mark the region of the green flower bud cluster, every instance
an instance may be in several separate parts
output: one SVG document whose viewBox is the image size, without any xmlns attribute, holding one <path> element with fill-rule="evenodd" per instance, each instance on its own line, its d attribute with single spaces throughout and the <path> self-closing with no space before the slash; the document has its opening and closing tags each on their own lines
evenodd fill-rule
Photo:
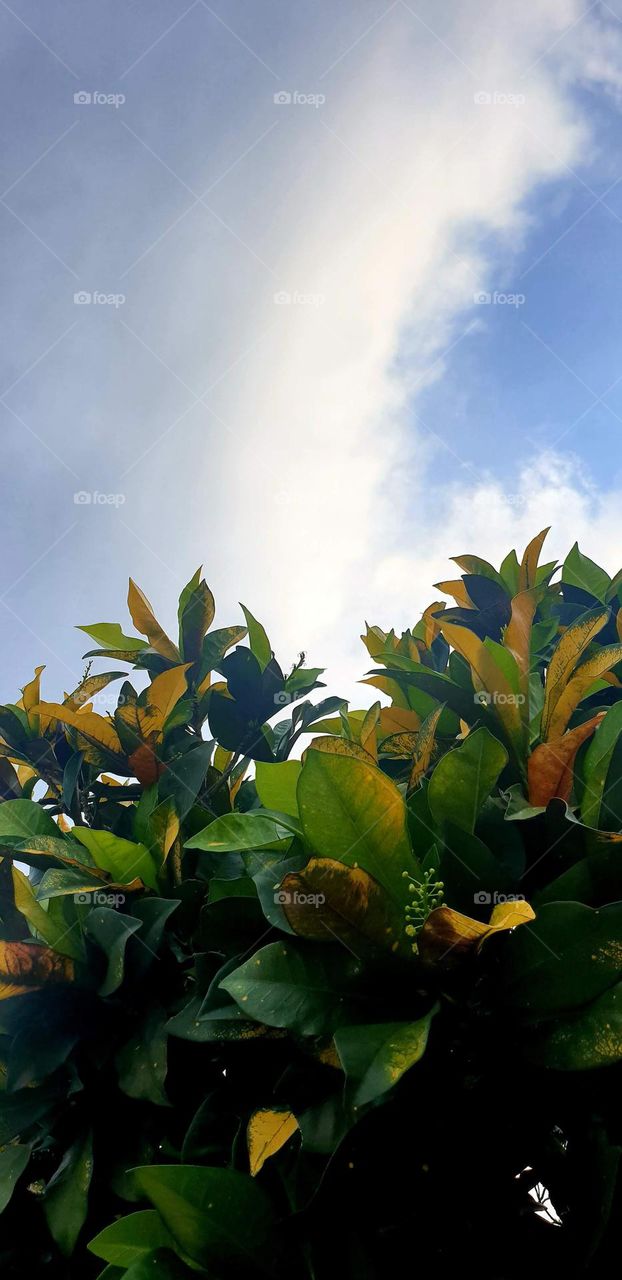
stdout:
<svg viewBox="0 0 622 1280">
<path fill-rule="evenodd" d="M 436 873 L 433 869 L 423 872 L 423 878 L 419 883 L 413 880 L 408 872 L 402 872 L 404 878 L 409 880 L 408 889 L 412 899 L 405 907 L 406 926 L 405 931 L 408 937 L 415 939 L 422 927 L 430 912 L 444 904 L 444 886 L 443 882 L 434 878 Z M 413 941 L 413 951 L 417 952 L 417 944 Z"/>
</svg>

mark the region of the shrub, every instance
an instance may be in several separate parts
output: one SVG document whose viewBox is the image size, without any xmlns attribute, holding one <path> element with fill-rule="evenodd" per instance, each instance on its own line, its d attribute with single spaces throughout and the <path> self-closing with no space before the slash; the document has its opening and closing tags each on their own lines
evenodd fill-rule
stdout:
<svg viewBox="0 0 622 1280">
<path fill-rule="evenodd" d="M 17 703 L 0 708 L 0 1060 L 0 1255 L 4 1275 L 128 1278 L 192 1276 L 384 1277 L 407 1265 L 463 1266 L 466 1256 L 483 1276 L 517 1277 L 534 1258 L 574 1274 L 599 1276 L 616 1243 L 622 1042 L 622 573 L 613 579 L 573 547 L 555 583 L 556 563 L 539 565 L 544 533 L 497 569 L 472 555 L 457 558 L 461 578 L 437 584 L 457 605 L 431 604 L 416 627 L 399 635 L 369 626 L 363 639 L 374 666 L 365 680 L 385 697 L 363 712 L 334 697 L 311 702 L 323 671 L 299 664 L 285 677 L 261 624 L 245 609 L 245 625 L 213 629 L 214 600 L 199 571 L 180 595 L 178 641 L 168 639 L 143 594 L 131 581 L 128 602 L 136 636 L 111 623 L 82 627 L 95 644 L 83 681 L 59 703 L 42 699 L 39 667 Z M 132 664 L 136 685 L 110 665 Z"/>
</svg>

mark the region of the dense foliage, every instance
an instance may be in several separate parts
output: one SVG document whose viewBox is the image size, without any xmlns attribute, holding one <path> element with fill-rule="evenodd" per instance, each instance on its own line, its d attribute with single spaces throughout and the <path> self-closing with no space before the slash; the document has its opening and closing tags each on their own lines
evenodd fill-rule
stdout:
<svg viewBox="0 0 622 1280">
<path fill-rule="evenodd" d="M 285 677 L 261 624 L 245 609 L 245 625 L 213 629 L 214 598 L 198 572 L 180 596 L 178 640 L 168 639 L 142 592 L 131 581 L 128 602 L 136 636 L 108 622 L 82 628 L 95 643 L 83 681 L 59 703 L 43 700 L 40 667 L 16 704 L 0 707 L 0 1260 L 3 1276 L 106 1277 L 260 1276 L 381 1278 L 408 1268 L 473 1266 L 485 1277 L 515 1277 L 535 1262 L 565 1268 L 566 1275 L 600 1275 L 619 1242 L 618 1162 L 622 1143 L 622 572 L 613 580 L 574 546 L 562 567 L 539 563 L 544 533 L 497 569 L 472 555 L 457 558 L 461 577 L 436 585 L 457 604 L 432 603 L 414 629 L 399 636 L 369 626 L 363 639 L 373 665 L 365 681 L 384 696 L 367 711 L 351 710 L 337 697 L 311 702 L 323 671 L 299 664 Z"/>
</svg>

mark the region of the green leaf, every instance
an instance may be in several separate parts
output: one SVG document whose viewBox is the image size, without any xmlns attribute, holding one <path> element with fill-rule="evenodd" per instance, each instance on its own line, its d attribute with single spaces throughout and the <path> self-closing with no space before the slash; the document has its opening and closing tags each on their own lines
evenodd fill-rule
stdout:
<svg viewBox="0 0 622 1280">
<path fill-rule="evenodd" d="M 247 636 L 247 628 L 238 626 L 212 630 L 205 637 L 203 641 L 197 684 L 201 683 L 211 670 L 218 669 L 225 655 L 232 646 L 240 643 Z"/>
<path fill-rule="evenodd" d="M 506 993 L 510 1000 L 534 1012 L 548 1012 L 574 1008 L 591 1000 L 616 983 L 622 974 L 622 902 L 614 903 L 596 910 L 577 902 L 556 902 L 544 905 L 539 909 L 536 920 L 527 927 L 515 930 L 507 940 L 505 958 Z"/>
<path fill-rule="evenodd" d="M 155 1249 L 162 1247 L 174 1248 L 173 1238 L 156 1209 L 150 1209 L 132 1213 L 113 1222 L 88 1243 L 88 1249 L 97 1256 L 107 1262 L 120 1267 L 131 1267 L 133 1263 Z"/>
<path fill-rule="evenodd" d="M 62 1094 L 59 1082 L 55 1080 L 38 1086 L 20 1089 L 10 1092 L 0 1089 L 0 1148 L 18 1136 L 23 1137 L 34 1124 L 41 1119 L 55 1106 Z"/>
<path fill-rule="evenodd" d="M 101 869 L 110 873 L 117 882 L 129 883 L 138 876 L 150 889 L 157 890 L 157 871 L 152 857 L 144 846 L 122 838 L 108 831 L 98 830 L 77 826 L 72 829 L 72 835 L 87 849 L 96 865 Z"/>
<path fill-rule="evenodd" d="M 60 834 L 59 828 L 42 808 L 32 800 L 22 799 L 16 799 L 3 802 L 0 806 L 0 839 L 5 836 L 26 839 L 31 836 L 50 836 L 58 838 Z"/>
<path fill-rule="evenodd" d="M 374 1024 L 340 1028 L 334 1033 L 335 1045 L 347 1077 L 354 1085 L 352 1101 L 358 1107 L 373 1101 L 393 1087 L 401 1078 L 424 1054 L 434 1009 L 416 1022 Z"/>
<path fill-rule="evenodd" d="M 138 652 L 148 647 L 147 641 L 133 636 L 126 636 L 118 623 L 98 623 L 87 626 L 80 626 L 76 628 L 84 632 L 101 647 L 105 649 L 113 649 Z"/>
<path fill-rule="evenodd" d="M 141 921 L 122 915 L 108 907 L 98 907 L 89 914 L 86 924 L 86 932 L 105 953 L 108 959 L 107 972 L 98 993 L 103 996 L 112 995 L 123 982 L 125 951 L 129 937 L 141 927 Z"/>
<path fill-rule="evenodd" d="M 28 1165 L 32 1146 L 24 1144 L 11 1144 L 0 1151 L 0 1214 L 4 1211 L 12 1196 L 16 1183 Z"/>
<path fill-rule="evenodd" d="M 289 943 L 271 943 L 260 950 L 221 982 L 220 987 L 231 995 L 245 1015 L 275 1027 L 286 1027 L 307 1036 L 329 1033 L 335 1026 L 352 1016 L 363 999 L 362 992 L 355 992 L 355 981 L 361 973 L 360 963 L 348 955 L 326 950 L 318 951 L 311 943 L 308 949 Z"/>
<path fill-rule="evenodd" d="M 570 1016 L 559 1017 L 541 1027 L 528 1047 L 529 1056 L 541 1065 L 561 1071 L 576 1071 L 613 1065 L 622 1059 L 622 982 L 605 991 L 599 998 Z"/>
<path fill-rule="evenodd" d="M 622 731 L 622 700 L 609 708 L 604 719 L 596 730 L 585 754 L 583 765 L 583 778 L 584 788 L 581 798 L 581 817 L 586 826 L 597 828 L 601 825 L 601 810 L 605 801 L 607 777 L 615 748 Z"/>
<path fill-rule="evenodd" d="M 264 808 L 298 817 L 297 785 L 302 766 L 298 760 L 289 760 L 279 763 L 256 762 L 255 780 L 258 796 Z"/>
<path fill-rule="evenodd" d="M 449 822 L 469 833 L 473 834 L 479 811 L 508 761 L 508 754 L 500 742 L 484 727 L 469 733 L 464 742 L 441 758 L 431 775 L 428 794 L 430 809 L 437 823 Z"/>
<path fill-rule="evenodd" d="M 167 1047 L 168 1035 L 165 1026 L 168 1016 L 161 1008 L 153 1008 L 147 1012 L 133 1036 L 117 1053 L 115 1061 L 120 1089 L 130 1097 L 166 1106 L 170 1105 L 164 1087 L 167 1070 Z"/>
<path fill-rule="evenodd" d="M 402 872 L 406 871 L 415 878 L 421 878 L 420 869 L 412 853 L 407 828 L 405 802 L 395 784 L 377 768 L 354 758 L 308 750 L 298 784 L 298 801 L 304 836 L 312 850 L 321 856 L 333 858 L 351 867 L 360 866 L 390 893 L 396 902 L 403 903 L 408 896 Z"/>
<path fill-rule="evenodd" d="M 63 773 L 63 782 L 62 786 L 63 794 L 63 803 L 69 811 L 72 805 L 78 779 L 84 758 L 83 752 L 77 750 L 69 758 L 65 766 Z"/>
<path fill-rule="evenodd" d="M 581 553 L 577 543 L 575 543 L 565 560 L 562 572 L 562 583 L 577 587 L 604 603 L 606 599 L 611 580 L 608 574 L 592 560 Z"/>
<path fill-rule="evenodd" d="M 207 742 L 200 742 L 197 746 L 168 762 L 168 766 L 158 785 L 158 793 L 161 801 L 172 797 L 179 817 L 182 822 L 194 804 L 203 784 L 210 762 L 214 744 Z"/>
<path fill-rule="evenodd" d="M 272 656 L 271 645 L 264 628 L 242 603 L 241 607 L 244 613 L 247 626 L 250 646 L 252 652 L 257 659 L 262 670 L 263 671 L 270 661 Z"/>
<path fill-rule="evenodd" d="M 244 1274 L 261 1273 L 272 1276 L 282 1271 L 283 1245 L 277 1229 L 277 1217 L 268 1196 L 253 1178 L 230 1169 L 183 1165 L 139 1167 L 133 1175 L 139 1189 L 153 1204 L 182 1254 L 201 1266 L 221 1273 L 223 1266 L 245 1268 Z"/>
<path fill-rule="evenodd" d="M 215 616 L 215 607 L 214 598 L 206 582 L 200 578 L 201 570 L 200 567 L 194 576 L 181 593 L 178 612 L 179 626 L 179 645 L 182 661 L 195 662 L 201 654 L 203 639 Z"/>
<path fill-rule="evenodd" d="M 186 848 L 218 852 L 244 851 L 261 848 L 267 848 L 286 838 L 291 837 L 291 831 L 276 819 L 266 817 L 258 813 L 243 813 L 233 812 L 216 819 L 184 844 Z"/>
<path fill-rule="evenodd" d="M 72 1253 L 87 1215 L 89 1190 L 93 1171 L 92 1132 L 88 1129 L 82 1136 L 67 1152 L 58 1170 L 48 1185 L 43 1205 L 49 1230 L 60 1250 L 66 1257 Z"/>
<path fill-rule="evenodd" d="M 37 897 L 30 879 L 20 871 L 18 867 L 14 866 L 11 869 L 15 905 L 27 922 L 34 936 L 44 941 L 54 949 L 75 959 L 79 959 L 82 955 L 78 939 L 74 940 L 66 924 L 58 921 L 49 912 L 44 909 Z"/>
</svg>

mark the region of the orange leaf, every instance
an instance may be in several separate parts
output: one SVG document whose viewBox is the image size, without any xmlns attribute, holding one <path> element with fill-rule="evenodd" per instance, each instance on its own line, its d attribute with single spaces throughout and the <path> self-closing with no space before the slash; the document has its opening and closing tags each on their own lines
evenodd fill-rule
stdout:
<svg viewBox="0 0 622 1280">
<path fill-rule="evenodd" d="M 72 960 L 47 947 L 23 942 L 0 942 L 0 1000 L 24 994 L 39 989 L 47 984 L 72 981 L 74 976 L 74 968 Z"/>
<path fill-rule="evenodd" d="M 568 801 L 572 790 L 574 761 L 580 746 L 594 731 L 606 713 L 602 712 L 555 740 L 540 744 L 532 753 L 528 762 L 528 784 L 530 804 L 535 807 L 546 806 L 553 797 Z"/>
</svg>

